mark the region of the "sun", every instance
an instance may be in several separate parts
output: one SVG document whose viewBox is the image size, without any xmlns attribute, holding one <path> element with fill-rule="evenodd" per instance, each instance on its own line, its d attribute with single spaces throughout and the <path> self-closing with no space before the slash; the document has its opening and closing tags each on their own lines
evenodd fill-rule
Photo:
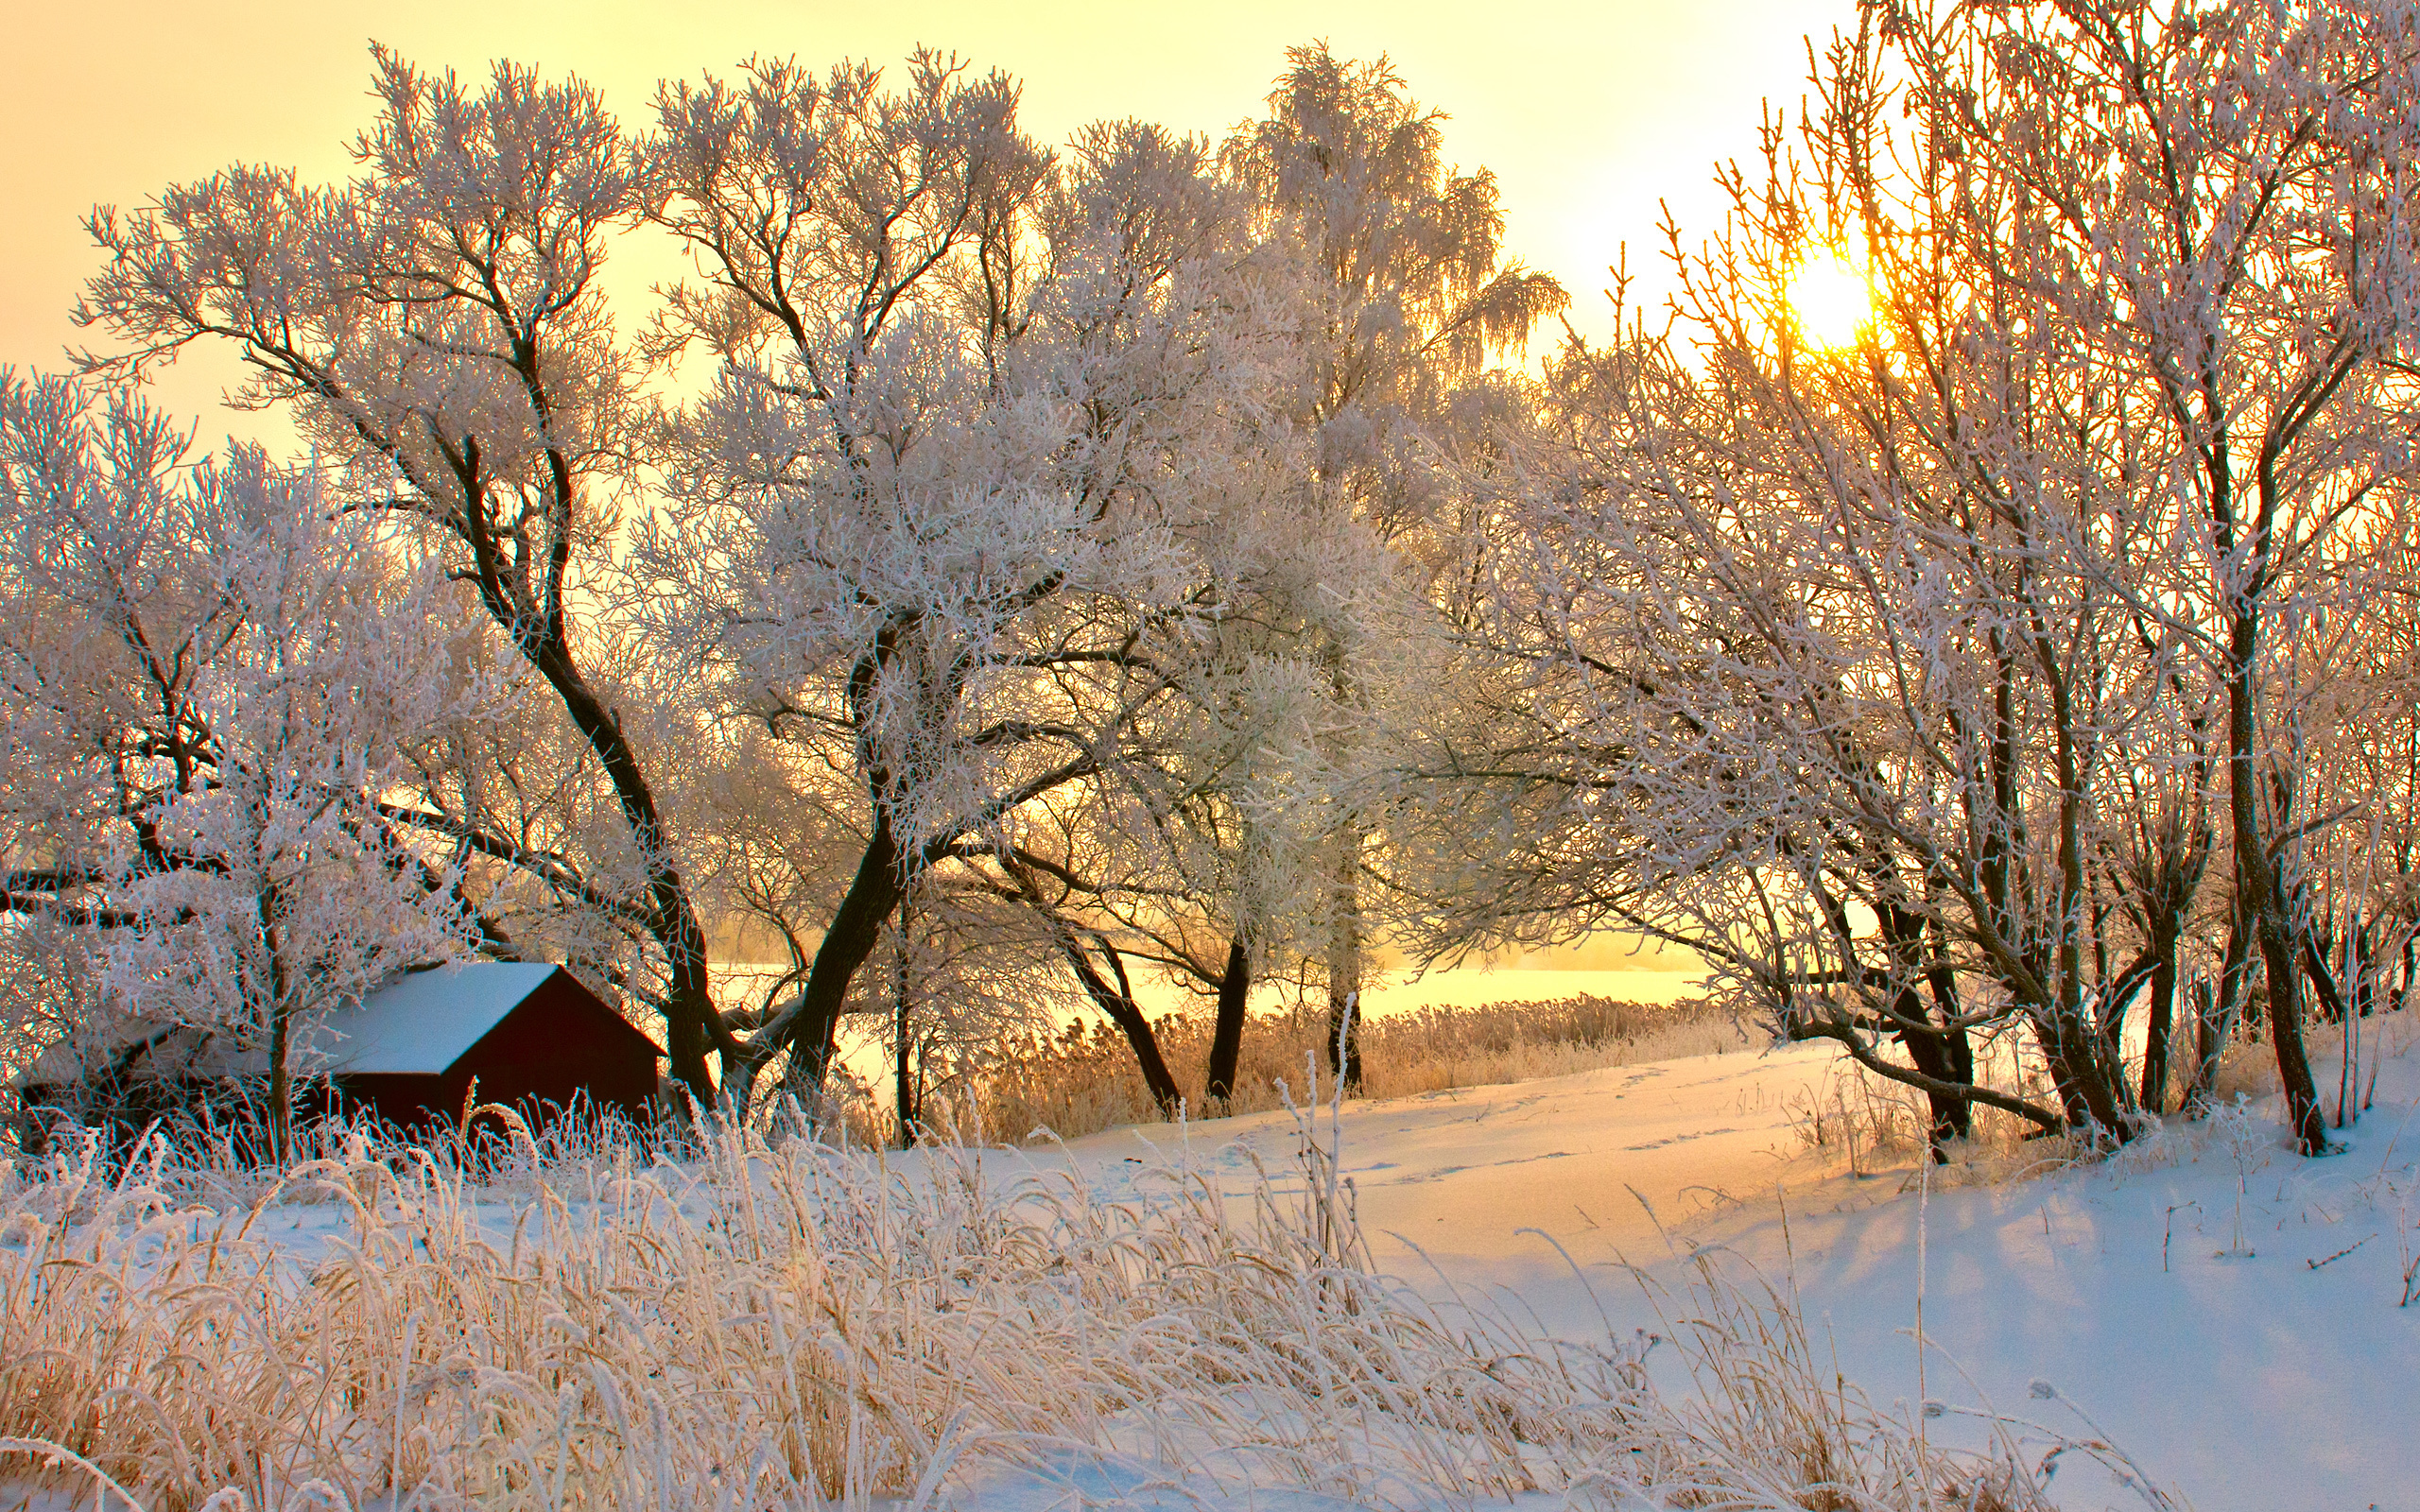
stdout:
<svg viewBox="0 0 2420 1512">
<path fill-rule="evenodd" d="M 1873 291 L 1867 277 L 1842 255 L 1819 253 L 1802 262 L 1790 277 L 1785 293 L 1802 342 L 1814 349 L 1836 349 L 1854 346 L 1875 320 Z"/>
</svg>

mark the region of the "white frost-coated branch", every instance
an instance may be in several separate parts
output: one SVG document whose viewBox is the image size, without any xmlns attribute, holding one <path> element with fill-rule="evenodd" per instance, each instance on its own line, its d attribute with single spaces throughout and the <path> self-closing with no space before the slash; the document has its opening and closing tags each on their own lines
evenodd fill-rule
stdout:
<svg viewBox="0 0 2420 1512">
<path fill-rule="evenodd" d="M 403 743 L 476 721 L 499 690 L 463 663 L 463 627 L 443 598 L 396 559 L 398 543 L 365 519 L 338 513 L 311 472 L 277 471 L 256 450 L 188 466 L 182 439 L 123 388 L 95 393 L 70 380 L 0 379 L 0 570 L 11 601 L 0 643 L 9 715 L 0 791 L 12 868 L 11 910 L 70 934 L 48 938 L 83 964 L 105 1022 L 80 1026 L 103 1034 L 122 1021 L 199 1026 L 273 1053 L 282 1080 L 288 1031 L 301 1016 L 365 991 L 398 970 L 460 954 L 476 924 L 442 849 L 424 855 L 386 821 L 381 798 L 398 781 Z"/>
</svg>

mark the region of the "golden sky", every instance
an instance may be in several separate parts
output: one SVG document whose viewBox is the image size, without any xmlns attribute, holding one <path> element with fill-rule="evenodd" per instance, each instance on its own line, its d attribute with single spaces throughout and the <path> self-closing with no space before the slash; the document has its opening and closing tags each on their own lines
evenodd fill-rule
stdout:
<svg viewBox="0 0 2420 1512">
<path fill-rule="evenodd" d="M 270 162 L 333 180 L 350 167 L 342 145 L 369 120 L 367 43 L 374 36 L 421 64 L 480 74 L 499 56 L 590 79 L 627 123 L 640 125 L 656 78 L 728 67 L 748 54 L 792 55 L 820 68 L 845 56 L 892 63 L 925 42 L 1022 78 L 1027 129 L 1047 142 L 1092 119 L 1132 115 L 1214 135 L 1257 111 L 1288 44 L 1322 37 L 1344 56 L 1390 55 L 1421 102 L 1447 112 L 1446 153 L 1463 167 L 1492 167 L 1502 184 L 1511 251 L 1565 282 L 1582 330 L 1604 330 L 1604 269 L 1627 238 L 1634 272 L 1651 259 L 1659 198 L 1693 226 L 1715 217 L 1710 163 L 1753 149 L 1760 101 L 1795 102 L 1806 68 L 1801 36 L 1850 21 L 1851 0 L 1610 0 L 1490 5 L 1395 3 L 1166 5 L 726 0 L 692 9 L 624 0 L 395 0 L 374 7 L 323 1 L 0 0 L 0 363 L 54 369 L 78 334 L 64 314 L 96 259 L 77 222 L 95 201 L 132 207 L 165 186 L 236 162 Z M 224 352 L 182 362 L 159 384 L 166 404 L 201 423 L 202 436 L 279 434 L 214 405 L 236 369 Z M 656 255 L 634 247 L 616 284 L 644 288 L 636 273 Z"/>
</svg>

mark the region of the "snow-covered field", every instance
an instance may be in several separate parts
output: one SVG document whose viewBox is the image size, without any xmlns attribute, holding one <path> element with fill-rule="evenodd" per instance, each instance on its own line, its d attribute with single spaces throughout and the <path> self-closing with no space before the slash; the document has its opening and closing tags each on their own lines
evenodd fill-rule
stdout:
<svg viewBox="0 0 2420 1512">
<path fill-rule="evenodd" d="M 2346 1509 L 2420 1507 L 2420 1057 L 2405 1029 L 2341 1156 L 2297 1160 L 2260 1105 L 2151 1137 L 2110 1162 L 1992 1178 L 1809 1138 L 1811 1109 L 1839 1105 L 1836 1062 L 1820 1047 L 1704 1057 L 1322 1110 L 1374 1265 L 1416 1294 L 1411 1312 L 1338 1274 L 1305 1206 L 1265 1241 L 1233 1226 L 1300 1181 L 1303 1126 L 1283 1113 L 965 1157 L 730 1154 L 693 1172 L 596 1173 L 475 1194 L 379 1196 L 380 1166 L 354 1166 L 355 1198 L 134 1215 L 114 1248 L 41 1238 L 41 1198 L 18 1192 L 6 1296 L 17 1329 L 71 1283 L 112 1333 L 90 1348 L 133 1361 L 146 1328 L 242 1340 L 223 1360 L 171 1344 L 175 1366 L 125 1366 L 130 1394 L 222 1393 L 202 1417 L 274 1440 L 293 1412 L 287 1491 L 309 1463 L 351 1468 L 345 1506 L 527 1504 L 538 1472 L 616 1477 L 569 1504 L 654 1504 L 648 1485 L 732 1488 L 731 1445 L 798 1435 L 792 1461 L 869 1454 L 830 1403 L 859 1400 L 942 1449 L 902 1486 L 924 1506 L 1007 1512 L 1102 1503 L 1311 1512 L 1381 1495 L 1392 1505 L 1483 1505 L 1486 1468 L 1543 1453 L 1564 1489 L 1516 1496 L 1519 1505 L 1799 1505 L 1788 1486 L 1705 1502 L 1580 1486 L 1568 1469 L 1621 1448 L 1618 1413 L 1699 1412 L 1651 1446 L 1680 1469 L 1637 1485 L 1754 1484 L 1796 1452 L 1776 1434 L 1713 1452 L 1743 1378 L 1712 1366 L 1691 1320 L 1771 1287 L 1802 1319 L 1809 1342 L 1784 1415 L 1846 1382 L 1902 1427 L 1864 1438 L 1887 1465 L 1918 1436 L 2036 1467 L 2062 1443 L 2047 1489 L 2061 1506 Z M 1437 1428 L 1490 1392 L 1501 1343 L 1511 1410 L 1538 1416 L 1490 1449 L 1485 1416 Z M 758 1449 L 740 1505 L 816 1505 Z M 453 1477 L 443 1497 L 384 1491 L 389 1443 L 410 1474 Z M 799 1397 L 801 1358 L 856 1381 L 837 1398 Z M 1378 1374 L 1305 1384 L 1302 1349 Z M 175 1265 L 216 1267 L 201 1304 L 160 1279 Z M 0 1342 L 8 1387 L 39 1363 L 21 1337 Z M 1426 1383 L 1377 1407 L 1352 1380 Z M 1461 1491 L 1424 1496 L 1422 1465 L 1464 1475 Z M 773 1335 L 821 1331 L 834 1346 L 804 1356 Z M 589 1396 L 564 1396 L 566 1361 L 590 1374 Z M 1021 1210 L 977 1194 L 1025 1182 Z M 246 1506 L 338 1503 L 275 1493 Z M 1362 1466 L 1340 1480 L 1305 1452 Z M 1751 1349 L 1747 1376 L 1789 1363 Z M 1649 1385 L 1623 1372 L 1643 1348 Z"/>
<path fill-rule="evenodd" d="M 1757 1272 L 1795 1297 L 1819 1346 L 1879 1405 L 1930 1400 L 2038 1422 L 2081 1438 L 2105 1436 L 2200 1512 L 2420 1507 L 2420 1048 L 2383 1060 L 2373 1105 L 2328 1160 L 2302 1161 L 2282 1144 L 2274 1106 L 2255 1105 L 2199 1128 L 2178 1125 L 2110 1162 L 1938 1191 L 1911 1158 L 1861 1177 L 1802 1135 L 1806 1109 L 1839 1062 L 1826 1046 L 1642 1065 L 1341 1109 L 1342 1152 L 1375 1263 L 1426 1291 L 1492 1290 L 1562 1334 L 1669 1331 L 1696 1257 Z M 1296 1136 L 1281 1115 L 1192 1130 L 1195 1159 L 1239 1180 L 1253 1153 L 1280 1163 Z M 1114 1191 L 1143 1139 L 1166 1146 L 1172 1136 L 1155 1129 L 1093 1136 L 1067 1148 L 1078 1167 Z M 2135 1504 L 2125 1489 L 2064 1458 L 2052 1484 L 2064 1505 Z M 1952 1410 L 1929 1431 L 1977 1440 L 1982 1426 Z M 1914 1333 L 1920 1283 L 1927 1355 L 1920 1389 Z"/>
</svg>

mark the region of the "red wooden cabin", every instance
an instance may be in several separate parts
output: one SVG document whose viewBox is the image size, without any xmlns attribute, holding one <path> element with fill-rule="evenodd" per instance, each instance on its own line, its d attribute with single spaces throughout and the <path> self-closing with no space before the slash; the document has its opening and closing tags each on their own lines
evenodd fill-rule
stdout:
<svg viewBox="0 0 2420 1512">
<path fill-rule="evenodd" d="M 562 968 L 544 964 L 475 962 L 410 973 L 369 995 L 355 1008 L 330 1014 L 313 1045 L 342 1106 L 404 1126 L 458 1118 L 475 1079 L 477 1101 L 511 1106 L 541 1119 L 581 1099 L 591 1108 L 645 1121 L 657 1088 L 657 1045 Z"/>
</svg>

